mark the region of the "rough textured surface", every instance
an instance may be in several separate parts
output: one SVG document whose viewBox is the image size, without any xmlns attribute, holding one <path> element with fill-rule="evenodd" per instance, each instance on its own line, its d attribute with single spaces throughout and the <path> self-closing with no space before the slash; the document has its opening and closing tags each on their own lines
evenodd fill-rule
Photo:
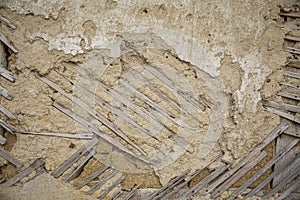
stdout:
<svg viewBox="0 0 300 200">
<path fill-rule="evenodd" d="M 3 26 L 2 31 L 12 40 L 19 51 L 18 55 L 10 57 L 9 68 L 16 75 L 16 83 L 10 83 L 1 79 L 1 84 L 11 92 L 15 99 L 10 102 L 2 98 L 1 103 L 15 115 L 18 120 L 9 122 L 20 130 L 31 131 L 46 131 L 71 133 L 84 132 L 83 128 L 56 110 L 51 105 L 53 99 L 93 122 L 108 134 L 112 133 L 59 94 L 55 92 L 36 78 L 35 73 L 45 76 L 59 84 L 67 91 L 79 95 L 78 91 L 67 81 L 56 73 L 54 69 L 80 84 L 87 86 L 113 105 L 118 106 L 116 102 L 89 79 L 79 76 L 74 69 L 89 70 L 109 86 L 122 91 L 118 81 L 120 77 L 129 79 L 133 77 L 128 73 L 128 69 L 141 70 L 143 64 L 154 64 L 167 72 L 178 71 L 170 77 L 177 85 L 192 90 L 192 94 L 203 104 L 203 110 L 196 111 L 195 116 L 200 122 L 195 125 L 196 131 L 187 132 L 177 126 L 172 126 L 170 122 L 164 118 L 165 124 L 185 139 L 193 149 L 193 153 L 188 153 L 178 145 L 173 145 L 173 139 L 158 133 L 163 143 L 132 134 L 131 129 L 112 113 L 106 111 L 85 99 L 90 105 L 125 131 L 128 137 L 144 149 L 153 158 L 151 167 L 143 166 L 124 158 L 122 154 L 106 143 L 100 145 L 96 158 L 121 170 L 129 172 L 138 169 L 147 173 L 155 168 L 155 175 L 161 184 L 165 184 L 170 178 L 181 173 L 188 168 L 196 169 L 205 165 L 220 153 L 224 152 L 223 161 L 236 163 L 246 155 L 266 135 L 279 123 L 279 119 L 273 115 L 265 112 L 260 103 L 261 98 L 271 98 L 279 89 L 278 81 L 282 80 L 280 68 L 285 61 L 286 55 L 282 52 L 283 31 L 277 24 L 280 19 L 278 15 L 280 5 L 292 5 L 293 1 L 278 0 L 274 1 L 186 1 L 145 1 L 141 2 L 131 1 L 73 1 L 69 0 L 59 1 L 42 0 L 30 1 L 5 0 L 0 2 L 0 12 L 17 25 L 17 29 L 12 31 Z M 16 142 L 11 149 L 11 154 L 25 163 L 30 163 L 37 158 L 45 158 L 47 170 L 51 171 L 82 146 L 82 141 L 24 135 L 18 134 Z M 140 91 L 151 97 L 172 112 L 171 108 L 157 97 L 146 87 L 137 82 L 131 81 L 139 86 Z M 149 128 L 149 124 L 130 113 L 138 122 Z M 164 88 L 167 95 L 177 100 L 174 92 Z M 133 98 L 134 102 L 148 109 L 143 103 Z M 172 114 L 179 118 L 183 116 L 175 110 Z M 157 154 L 156 149 L 164 148 L 162 152 L 167 154 Z M 192 120 L 182 118 L 185 122 L 193 124 Z M 158 187 L 156 181 L 151 187 Z"/>
</svg>

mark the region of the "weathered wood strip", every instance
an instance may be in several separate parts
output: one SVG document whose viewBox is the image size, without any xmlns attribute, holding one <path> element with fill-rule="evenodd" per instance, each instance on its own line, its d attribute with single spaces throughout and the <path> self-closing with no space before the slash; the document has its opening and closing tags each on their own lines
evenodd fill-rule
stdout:
<svg viewBox="0 0 300 200">
<path fill-rule="evenodd" d="M 140 185 L 136 185 L 133 189 L 132 187 L 132 190 L 125 196 L 123 200 L 130 200 L 134 195 L 136 191 Z"/>
<path fill-rule="evenodd" d="M 297 170 L 295 171 L 290 173 L 290 175 L 288 176 L 280 183 L 268 193 L 263 196 L 262 198 L 265 199 L 269 199 L 271 197 L 286 186 L 286 185 L 298 176 L 300 175 L 300 167 L 295 169 Z"/>
<path fill-rule="evenodd" d="M 288 152 L 299 142 L 299 139 L 295 139 L 287 146 L 278 153 L 263 167 L 253 175 L 242 185 L 232 193 L 228 200 L 233 200 L 240 194 L 256 180 L 262 175 L 271 167 Z"/>
<path fill-rule="evenodd" d="M 295 18 L 299 18 L 300 17 L 300 13 L 298 12 L 290 12 L 288 13 L 281 13 L 278 15 L 289 17 Z"/>
<path fill-rule="evenodd" d="M 4 178 L 2 174 L 0 174 L 0 184 L 4 182 L 5 182 L 6 179 Z"/>
<path fill-rule="evenodd" d="M 294 54 L 299 55 L 300 53 L 300 49 L 292 47 L 284 47 L 284 49 L 283 47 L 284 51 Z"/>
<path fill-rule="evenodd" d="M 280 84 L 284 86 L 291 87 L 291 88 L 300 89 L 300 85 L 293 84 L 289 83 L 281 82 Z"/>
<path fill-rule="evenodd" d="M 72 171 L 72 172 L 67 175 L 64 179 L 64 182 L 68 182 L 74 179 L 79 176 L 80 173 L 86 163 L 96 154 L 96 150 L 92 150 L 80 163 L 76 166 L 75 167 Z"/>
<path fill-rule="evenodd" d="M 142 154 L 145 156 L 146 155 L 148 155 L 142 149 L 128 138 L 123 132 L 118 129 L 108 120 L 101 114 L 97 112 L 93 109 L 91 108 L 79 98 L 74 96 L 71 94 L 66 92 L 58 85 L 44 77 L 40 77 L 38 76 L 39 79 L 52 88 L 67 98 L 72 101 L 88 113 L 93 117 L 104 125 L 108 128 L 119 137 L 122 139 L 137 150 Z"/>
<path fill-rule="evenodd" d="M 14 135 L 15 135 L 15 129 L 8 124 L 2 120 L 0 118 L 0 126 L 1 126 L 7 131 Z"/>
<path fill-rule="evenodd" d="M 287 197 L 293 192 L 299 188 L 300 188 L 300 180 L 298 179 L 296 180 L 295 180 L 291 183 L 289 188 L 287 189 L 277 198 L 274 200 L 283 200 L 287 198 L 285 197 Z"/>
<path fill-rule="evenodd" d="M 298 124 L 292 123 L 290 127 L 283 132 L 286 134 L 294 137 L 298 137 L 299 139 L 300 135 L 300 126 L 296 125 Z"/>
<path fill-rule="evenodd" d="M 69 110 L 64 108 L 57 103 L 55 102 L 53 102 L 52 106 L 53 106 L 57 109 L 71 118 L 83 126 L 109 143 L 123 152 L 124 152 L 138 159 L 140 159 L 139 157 L 135 155 L 132 151 L 128 150 L 125 146 L 118 141 L 111 137 L 99 131 L 99 129 L 97 128 L 92 124 L 84 119 L 80 117 L 75 115 L 74 113 Z"/>
<path fill-rule="evenodd" d="M 106 171 L 106 170 L 110 168 L 110 166 L 104 165 L 104 166 L 92 174 L 82 183 L 78 186 L 75 188 L 79 190 L 80 189 L 84 186 L 89 183 L 96 178 Z"/>
<path fill-rule="evenodd" d="M 295 159 L 291 159 L 293 160 L 284 164 L 286 165 L 281 166 L 275 171 L 273 172 L 258 185 L 248 193 L 245 197 L 245 198 L 249 198 L 254 196 L 255 195 L 268 183 L 275 177 L 279 175 L 280 173 L 284 173 L 284 172 L 288 171 L 287 168 L 288 166 L 292 165 L 296 166 L 300 161 L 300 152 L 293 154 Z"/>
<path fill-rule="evenodd" d="M 294 115 L 278 110 L 273 108 L 267 107 L 266 106 L 266 111 L 267 111 L 280 116 L 286 119 L 288 119 L 299 124 L 300 122 L 300 118 L 299 118 Z"/>
<path fill-rule="evenodd" d="M 295 59 L 288 59 L 286 63 L 286 66 L 297 68 L 300 68 L 300 61 Z M 298 22 L 299 24 L 299 30 L 300 28 L 300 22 Z"/>
<path fill-rule="evenodd" d="M 243 167 L 235 174 L 227 180 L 217 188 L 216 189 L 212 194 L 211 196 L 213 199 L 216 198 L 222 194 L 231 186 L 239 179 L 244 175 L 257 164 L 263 159 L 267 156 L 267 152 L 266 151 L 262 151 L 262 152 L 259 156 L 255 158 L 246 165 Z"/>
<path fill-rule="evenodd" d="M 112 172 L 102 179 L 93 187 L 92 186 L 91 190 L 86 194 L 91 195 L 95 192 L 101 187 L 110 179 L 115 176 L 118 172 L 119 171 L 113 170 Z"/>
<path fill-rule="evenodd" d="M 185 180 L 184 180 L 187 174 L 183 176 L 179 176 L 181 177 L 177 180 L 172 183 L 174 184 L 170 184 L 165 190 L 161 191 L 160 192 L 158 195 L 153 198 L 153 200 L 160 200 L 167 194 L 175 188 L 176 191 L 176 187 L 180 184 L 185 182 Z"/>
<path fill-rule="evenodd" d="M 15 82 L 15 79 L 13 73 L 4 68 L 5 67 L 0 66 L 0 75 L 11 82 Z"/>
<path fill-rule="evenodd" d="M 295 20 L 288 22 L 284 23 L 284 27 L 287 28 L 291 29 L 300 30 L 300 22 L 296 20 Z"/>
<path fill-rule="evenodd" d="M 116 192 L 112 195 L 111 200 L 116 200 L 121 196 L 123 192 L 122 191 L 118 191 Z"/>
<path fill-rule="evenodd" d="M 184 182 L 175 187 L 172 191 L 163 196 L 161 200 L 165 200 L 170 198 L 171 197 L 175 194 L 177 193 L 177 195 L 179 191 L 184 187 L 194 178 L 206 168 L 201 168 L 203 169 L 198 169 L 194 172 L 193 173 L 188 179 L 184 180 Z"/>
<path fill-rule="evenodd" d="M 160 70 L 150 65 L 143 65 L 143 68 L 149 72 L 155 77 L 170 88 L 170 89 L 174 89 L 175 85 L 174 84 L 166 75 L 161 72 L 160 71 Z"/>
<path fill-rule="evenodd" d="M 185 181 L 179 185 L 174 189 L 173 190 L 173 191 L 165 195 L 162 200 L 166 200 L 170 197 L 172 197 L 176 192 L 178 197 L 181 197 L 186 194 L 186 192 L 184 193 L 179 194 L 179 191 L 184 187 L 194 178 L 199 174 L 207 167 L 215 161 L 220 158 L 222 154 L 218 155 L 220 156 L 217 156 L 208 163 L 207 165 L 200 169 L 198 169 L 187 179 L 185 179 Z"/>
<path fill-rule="evenodd" d="M 276 154 L 287 146 L 294 141 L 295 138 L 292 136 L 284 134 L 281 135 L 281 136 L 277 138 L 276 143 Z M 294 159 L 294 155 L 297 151 L 297 146 L 290 151 L 281 159 L 277 162 L 275 164 L 273 168 L 273 171 L 277 171 L 280 166 L 284 165 Z M 280 174 L 273 179 L 272 182 L 272 188 L 273 188 L 283 180 L 289 173 L 290 172 L 284 172 L 280 171 Z M 291 122 L 291 125 L 286 131 L 290 129 L 293 129 L 298 132 L 300 126 L 295 123 Z M 286 167 L 289 169 L 293 171 L 293 165 L 291 165 Z M 281 119 L 282 121 L 287 119 Z"/>
<path fill-rule="evenodd" d="M 53 172 L 52 175 L 56 178 L 60 177 L 64 172 L 83 156 L 88 152 L 98 143 L 98 139 L 96 138 L 93 139 L 77 151 L 63 163 L 60 166 L 60 167 Z"/>
<path fill-rule="evenodd" d="M 170 180 L 169 183 L 164 186 L 158 190 L 154 192 L 144 199 L 147 200 L 151 200 L 156 198 L 157 196 L 158 195 L 167 190 L 171 187 L 175 185 L 174 184 L 178 183 L 178 181 L 183 180 L 186 175 L 190 172 L 190 169 L 189 169 L 185 171 L 180 175 Z"/>
<path fill-rule="evenodd" d="M 8 47 L 15 53 L 18 53 L 18 51 L 14 46 L 12 42 L 2 33 L 0 31 L 0 40 Z"/>
<path fill-rule="evenodd" d="M 295 191 L 290 194 L 289 194 L 288 198 L 290 198 L 292 200 L 299 200 L 300 198 L 300 193 L 298 189 L 297 191 Z"/>
<path fill-rule="evenodd" d="M 290 98 L 291 99 L 300 101 L 300 95 L 288 92 L 282 91 L 283 92 L 278 92 L 277 95 L 280 96 L 287 98 Z"/>
<path fill-rule="evenodd" d="M 284 39 L 297 42 L 300 42 L 300 37 L 292 35 L 286 35 L 284 38 Z"/>
<path fill-rule="evenodd" d="M 295 72 L 287 71 L 284 72 L 284 76 L 285 76 L 293 78 L 300 79 L 300 74 Z"/>
<path fill-rule="evenodd" d="M 0 112 L 1 112 L 5 115 L 11 120 L 15 120 L 17 118 L 15 116 L 4 107 L 0 104 Z"/>
<path fill-rule="evenodd" d="M 124 178 L 126 177 L 122 176 L 114 182 L 103 194 L 102 193 L 100 197 L 97 198 L 100 200 L 104 199 L 110 192 L 122 182 L 126 179 Z"/>
<path fill-rule="evenodd" d="M 4 24 L 10 28 L 11 29 L 15 30 L 16 28 L 16 26 L 7 19 L 1 15 L 0 16 L 0 22 Z"/>
<path fill-rule="evenodd" d="M 188 191 L 184 194 L 184 197 L 188 199 L 191 196 L 195 194 L 200 191 L 200 190 L 206 186 L 212 181 L 220 175 L 225 171 L 232 165 L 230 164 L 225 164 L 223 165 L 222 165 L 212 172 L 198 183 L 194 186 Z"/>
<path fill-rule="evenodd" d="M 9 162 L 15 166 L 19 169 L 22 167 L 23 167 L 23 165 L 20 161 L 13 157 L 8 153 L 4 150 L 0 149 L 0 156 L 1 156 Z"/>
<path fill-rule="evenodd" d="M 33 177 L 28 180 L 28 182 L 34 179 L 39 176 L 47 173 L 46 169 L 43 168 L 41 169 L 37 172 L 36 173 Z"/>
<path fill-rule="evenodd" d="M 33 135 L 48 136 L 60 137 L 74 139 L 85 139 L 89 140 L 93 138 L 94 136 L 94 134 L 83 133 L 81 134 L 62 133 L 45 132 L 36 132 L 20 131 L 16 131 L 17 133 Z"/>
<path fill-rule="evenodd" d="M 12 96 L 6 89 L 1 86 L 0 87 L 0 95 L 1 95 L 7 99 L 10 100 L 12 100 L 13 97 Z"/>
<path fill-rule="evenodd" d="M 11 186 L 15 184 L 25 177 L 38 168 L 45 164 L 44 160 L 40 159 L 37 159 L 36 161 L 23 171 L 18 174 L 14 177 L 8 180 L 7 184 L 9 185 L 7 186 Z"/>
<path fill-rule="evenodd" d="M 267 136 L 266 137 L 261 143 L 257 145 L 253 151 L 248 154 L 244 159 L 233 168 L 224 174 L 208 187 L 205 194 L 211 193 L 213 190 L 227 179 L 230 177 L 242 167 L 251 159 L 256 155 L 261 152 L 262 148 L 263 149 L 272 141 L 290 126 L 290 124 L 286 122 L 283 122 L 278 126 Z"/>
<path fill-rule="evenodd" d="M 6 138 L 1 135 L 0 136 L 0 144 L 3 145 L 6 143 Z"/>
<path fill-rule="evenodd" d="M 300 113 L 300 106 L 292 105 L 293 104 L 282 103 L 271 101 L 262 101 L 263 105 L 272 107 L 282 109 L 293 112 Z"/>
</svg>

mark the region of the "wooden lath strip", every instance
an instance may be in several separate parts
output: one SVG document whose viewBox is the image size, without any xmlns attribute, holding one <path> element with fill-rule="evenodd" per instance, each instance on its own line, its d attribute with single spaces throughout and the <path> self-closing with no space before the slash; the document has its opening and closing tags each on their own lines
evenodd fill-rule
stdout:
<svg viewBox="0 0 300 200">
<path fill-rule="evenodd" d="M 0 75 L 11 82 L 15 82 L 15 79 L 13 73 L 9 71 L 5 68 L 1 66 L 0 67 Z"/>
<path fill-rule="evenodd" d="M 216 198 L 222 194 L 238 180 L 244 175 L 257 164 L 263 159 L 267 156 L 267 152 L 266 151 L 262 151 L 259 156 L 255 158 L 243 167 L 238 171 L 231 177 L 222 184 L 217 188 L 215 190 L 211 195 L 211 196 L 213 199 Z"/>
<path fill-rule="evenodd" d="M 286 119 L 288 119 L 299 124 L 300 122 L 300 118 L 299 118 L 294 115 L 278 110 L 273 108 L 267 107 L 266 106 L 266 111 L 267 111 L 282 117 Z"/>
<path fill-rule="evenodd" d="M 300 113 L 300 106 L 284 103 L 282 103 L 271 101 L 262 101 L 263 105 L 272 107 L 286 110 L 292 112 Z"/>
<path fill-rule="evenodd" d="M 287 71 L 285 71 L 284 74 L 284 76 L 291 77 L 291 78 L 300 79 L 300 74 L 295 72 Z"/>
<path fill-rule="evenodd" d="M 0 22 L 4 24 L 10 28 L 14 30 L 16 29 L 16 26 L 7 19 L 1 15 L 0 16 Z"/>
<path fill-rule="evenodd" d="M 2 127 L 7 131 L 14 135 L 15 135 L 15 129 L 8 124 L 2 120 L 0 118 L 0 126 Z"/>
<path fill-rule="evenodd" d="M 93 187 L 91 189 L 87 194 L 90 195 L 94 194 L 94 192 L 95 192 L 101 187 L 109 180 L 117 174 L 118 172 L 117 170 L 113 170 L 112 172 L 102 179 Z"/>
<path fill-rule="evenodd" d="M 4 178 L 2 174 L 0 174 L 0 184 L 4 182 L 5 182 L 6 179 Z"/>
<path fill-rule="evenodd" d="M 124 200 L 130 200 L 134 195 L 136 191 L 140 185 L 137 185 L 133 188 L 132 189 L 123 199 Z"/>
<path fill-rule="evenodd" d="M 160 200 L 166 196 L 164 195 L 166 195 L 171 191 L 175 189 L 176 190 L 175 188 L 181 183 L 184 182 L 185 177 L 187 174 L 183 176 L 180 176 L 177 180 L 172 183 L 174 184 L 170 184 L 165 190 L 160 192 L 158 195 L 153 198 L 153 200 Z"/>
<path fill-rule="evenodd" d="M 17 118 L 15 116 L 4 107 L 0 104 L 0 112 L 1 112 L 11 120 L 15 120 Z"/>
<path fill-rule="evenodd" d="M 300 42 L 300 37 L 292 35 L 286 35 L 284 38 L 284 39 L 297 42 Z"/>
<path fill-rule="evenodd" d="M 42 168 L 36 172 L 36 174 L 31 178 L 26 182 L 28 182 L 34 179 L 39 176 L 47 173 L 47 171 L 44 167 Z"/>
<path fill-rule="evenodd" d="M 83 156 L 88 152 L 98 143 L 98 139 L 96 138 L 95 138 L 89 142 L 77 151 L 70 157 L 64 162 L 60 165 L 60 167 L 53 172 L 52 175 L 56 178 L 60 177 L 64 172 Z"/>
<path fill-rule="evenodd" d="M 284 27 L 287 28 L 298 30 L 300 30 L 300 22 L 295 20 L 292 21 L 284 23 Z"/>
<path fill-rule="evenodd" d="M 288 66 L 296 68 L 300 68 L 300 61 L 295 59 L 288 59 L 285 65 Z M 299 28 L 300 26 L 300 21 L 299 23 Z"/>
<path fill-rule="evenodd" d="M 194 178 L 201 173 L 201 172 L 215 161 L 221 157 L 223 155 L 221 154 L 220 154 L 210 161 L 207 165 L 202 168 L 197 170 L 187 179 L 182 183 L 176 187 L 173 191 L 165 195 L 162 200 L 166 200 L 170 197 L 172 197 L 176 192 L 179 196 L 177 197 L 181 197 L 186 196 L 184 195 L 188 193 L 187 192 L 180 194 L 178 194 L 180 189 L 181 190 L 184 187 Z M 195 185 L 196 187 L 199 183 Z M 192 190 L 191 188 L 190 192 Z"/>
<path fill-rule="evenodd" d="M 261 143 L 256 146 L 254 150 L 247 155 L 244 159 L 233 168 L 224 174 L 220 177 L 213 183 L 207 188 L 207 194 L 212 192 L 213 190 L 227 179 L 230 177 L 242 167 L 250 160 L 256 155 L 261 152 L 262 148 L 263 149 L 272 141 L 290 126 L 289 123 L 285 122 L 283 122 L 273 130 Z"/>
<path fill-rule="evenodd" d="M 64 91 L 60 86 L 56 84 L 44 77 L 41 77 L 37 76 L 39 79 L 52 88 L 70 100 L 76 104 L 88 113 L 93 117 L 104 125 L 108 128 L 119 137 L 122 139 L 141 153 L 141 154 L 146 155 L 148 155 L 142 149 L 128 138 L 123 132 L 118 129 L 114 127 L 114 125 L 101 114 L 97 112 L 93 109 L 91 108 L 79 98 L 74 96 L 71 94 Z"/>
<path fill-rule="evenodd" d="M 293 84 L 284 82 L 279 83 L 284 86 L 291 87 L 291 88 L 300 89 L 300 85 Z"/>
<path fill-rule="evenodd" d="M 271 197 L 286 186 L 286 185 L 298 176 L 300 175 L 300 162 L 297 166 L 299 167 L 295 169 L 297 170 L 293 172 L 291 172 L 291 174 L 287 177 L 280 183 L 268 193 L 261 198 L 265 199 L 269 199 Z"/>
<path fill-rule="evenodd" d="M 92 124 L 84 119 L 80 117 L 75 115 L 74 113 L 69 110 L 64 108 L 57 103 L 55 102 L 53 102 L 53 106 L 60 111 L 65 114 L 69 117 L 83 126 L 101 138 L 110 144 L 122 151 L 134 157 L 135 158 L 142 160 L 142 159 L 135 155 L 132 151 L 128 150 L 125 146 L 118 141 L 108 135 L 105 134 L 99 131 L 99 129 L 97 128 Z"/>
<path fill-rule="evenodd" d="M 284 47 L 284 49 L 283 47 L 284 51 L 294 54 L 299 55 L 300 53 L 300 49 L 292 47 Z"/>
<path fill-rule="evenodd" d="M 215 170 L 212 172 L 198 183 L 190 189 L 190 190 L 183 194 L 183 197 L 187 199 L 191 196 L 195 194 L 210 183 L 212 181 L 219 176 L 231 166 L 231 164 L 226 164 L 219 167 Z"/>
<path fill-rule="evenodd" d="M 3 145 L 6 143 L 6 138 L 1 135 L 0 136 L 0 144 Z"/>
<path fill-rule="evenodd" d="M 0 87 L 0 95 L 1 95 L 7 99 L 10 100 L 12 100 L 13 97 L 12 96 L 6 89 L 1 86 Z"/>
<path fill-rule="evenodd" d="M 280 96 L 291 99 L 300 101 L 300 95 L 284 91 L 280 91 L 282 92 L 278 92 L 277 95 Z"/>
<path fill-rule="evenodd" d="M 246 181 L 246 182 L 233 192 L 228 200 L 233 200 L 240 194 L 256 180 L 262 175 L 279 160 L 284 156 L 286 155 L 286 153 L 290 151 L 299 141 L 299 139 L 295 139 L 295 140 L 290 143 L 290 144 L 277 154 L 263 167 L 253 175 L 252 174 L 251 178 Z"/>
<path fill-rule="evenodd" d="M 123 191 L 118 191 L 116 192 L 112 195 L 111 200 L 115 200 L 120 199 L 118 198 L 122 195 Z"/>
<path fill-rule="evenodd" d="M 295 159 L 291 159 L 293 160 L 288 163 L 287 162 L 284 166 L 280 166 L 280 168 L 276 171 L 273 172 L 258 185 L 248 193 L 245 197 L 245 198 L 249 198 L 255 195 L 268 183 L 275 177 L 279 175 L 282 172 L 286 171 L 287 167 L 287 166 L 292 165 L 296 165 L 299 161 L 300 163 L 300 152 L 298 152 L 293 155 Z"/>
<path fill-rule="evenodd" d="M 289 17 L 296 18 L 300 18 L 300 13 L 298 12 L 291 12 L 287 13 L 281 13 L 278 15 Z"/>
<path fill-rule="evenodd" d="M 158 190 L 154 192 L 144 199 L 147 200 L 152 200 L 158 196 L 156 195 L 158 195 L 167 190 L 171 187 L 171 188 L 176 185 L 173 185 L 179 182 L 177 181 L 183 180 L 186 175 L 190 172 L 190 169 L 189 169 L 185 171 L 180 175 L 170 180 L 169 183 L 164 186 Z"/>
<path fill-rule="evenodd" d="M 291 183 L 289 188 L 287 189 L 277 198 L 274 200 L 283 200 L 287 197 L 293 192 L 299 188 L 300 188 L 300 180 L 298 179 L 296 180 L 295 180 Z"/>
<path fill-rule="evenodd" d="M 286 134 L 294 137 L 298 137 L 299 139 L 300 135 L 300 126 L 294 123 L 292 123 L 290 127 L 286 130 L 283 132 Z"/>
<path fill-rule="evenodd" d="M 80 189 L 84 186 L 89 183 L 93 180 L 99 176 L 103 173 L 110 168 L 109 166 L 105 165 L 103 167 L 96 171 L 92 174 L 82 183 L 78 186 L 75 188 L 79 190 Z"/>
<path fill-rule="evenodd" d="M 67 175 L 64 179 L 65 182 L 68 182 L 74 179 L 80 175 L 80 173 L 82 170 L 85 164 L 96 154 L 96 150 L 92 150 L 80 163 L 76 166 L 75 167 L 72 171 L 72 172 Z"/>
<path fill-rule="evenodd" d="M 8 47 L 15 53 L 18 53 L 18 51 L 14 46 L 12 42 L 2 33 L 0 31 L 0 40 Z"/>
<path fill-rule="evenodd" d="M 14 177 L 8 180 L 7 185 L 10 186 L 14 185 L 15 184 L 25 177 L 38 168 L 45 164 L 44 160 L 40 159 L 37 159 L 36 161 L 23 171 L 18 174 Z"/>
<path fill-rule="evenodd" d="M 79 134 L 81 133 L 76 134 L 68 133 L 62 133 L 46 132 L 37 132 L 21 131 L 16 131 L 17 133 L 33 135 L 48 136 L 60 137 L 74 139 L 87 139 L 89 140 L 93 138 L 94 136 L 94 134 L 83 133 Z"/>
<path fill-rule="evenodd" d="M 11 163 L 19 169 L 22 167 L 23 167 L 23 166 L 22 162 L 21 162 L 15 158 L 13 157 L 8 153 L 4 150 L 0 149 L 0 156 L 1 156 L 9 162 Z"/>
<path fill-rule="evenodd" d="M 103 193 L 102 193 L 100 197 L 97 198 L 100 200 L 101 200 L 105 198 L 109 193 L 110 192 L 122 182 L 126 179 L 124 178 L 126 177 L 122 176 L 117 180 Z"/>
</svg>

